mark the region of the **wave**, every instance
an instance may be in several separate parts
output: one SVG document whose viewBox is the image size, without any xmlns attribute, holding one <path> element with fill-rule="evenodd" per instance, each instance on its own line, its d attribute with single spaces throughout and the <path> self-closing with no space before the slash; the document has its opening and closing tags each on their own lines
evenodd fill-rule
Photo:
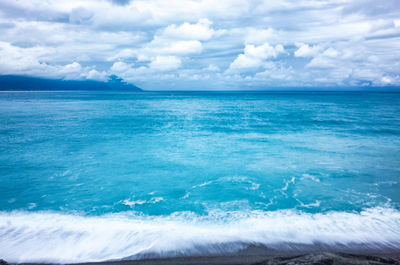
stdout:
<svg viewBox="0 0 400 265">
<path fill-rule="evenodd" d="M 123 204 L 127 206 L 128 206 L 132 207 L 136 205 L 149 204 L 154 204 L 164 200 L 164 198 L 160 197 L 154 197 L 149 200 L 140 200 L 132 201 L 128 199 L 123 200 L 122 203 Z"/>
<path fill-rule="evenodd" d="M 188 212 L 177 213 L 167 216 L 144 216 L 129 214 L 110 214 L 96 217 L 50 212 L 0 212 L 0 257 L 10 262 L 18 263 L 25 262 L 45 262 L 62 263 L 91 262 L 96 261 L 189 255 L 216 255 L 237 253 L 255 245 L 264 247 L 269 250 L 280 249 L 306 248 L 310 249 L 320 247 L 331 249 L 343 248 L 352 249 L 356 248 L 391 249 L 400 250 L 400 211 L 388 208 L 370 208 L 358 213 L 354 212 L 333 212 L 312 214 L 291 210 L 267 212 L 256 211 L 250 212 L 213 212 L 206 216 L 201 216 Z"/>
</svg>

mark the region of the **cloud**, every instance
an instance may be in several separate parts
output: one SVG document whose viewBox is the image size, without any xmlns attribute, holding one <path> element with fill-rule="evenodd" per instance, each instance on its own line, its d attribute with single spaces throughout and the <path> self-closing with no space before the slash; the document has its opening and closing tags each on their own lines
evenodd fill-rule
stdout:
<svg viewBox="0 0 400 265">
<path fill-rule="evenodd" d="M 137 51 L 137 58 L 142 61 L 151 60 L 160 55 L 183 56 L 193 54 L 200 54 L 203 50 L 203 46 L 201 41 L 205 41 L 210 39 L 215 35 L 222 34 L 222 31 L 217 31 L 211 28 L 212 22 L 207 19 L 201 19 L 196 23 L 191 24 L 186 22 L 179 25 L 173 24 L 166 27 L 155 34 L 152 41 L 143 45 L 142 48 Z"/>
<path fill-rule="evenodd" d="M 270 41 L 275 40 L 278 38 L 278 34 L 273 28 L 263 29 L 259 29 L 249 28 L 245 31 L 247 32 L 245 39 L 245 43 L 248 44 L 252 44 L 259 45 L 268 42 L 272 42 Z"/>
<path fill-rule="evenodd" d="M 79 1 L 36 0 L 26 1 L 2 0 L 0 4 L 0 74 L 19 74 L 68 79 L 88 79 L 105 80 L 108 75 L 115 73 L 131 83 L 139 82 L 142 88 L 159 89 L 160 84 L 165 89 L 186 89 L 190 87 L 216 89 L 234 87 L 282 86 L 316 86 L 387 85 L 400 85 L 400 9 L 398 0 L 377 1 L 371 0 L 326 0 L 322 1 L 308 0 L 301 1 L 283 0 L 269 1 L 221 0 L 216 2 L 212 0 L 93 0 Z"/>
<path fill-rule="evenodd" d="M 130 2 L 130 0 L 108 0 L 110 1 L 114 4 L 122 6 L 128 5 Z"/>
<path fill-rule="evenodd" d="M 323 52 L 323 56 L 334 58 L 336 58 L 340 53 L 340 52 L 333 48 L 329 48 L 327 49 Z"/>
<path fill-rule="evenodd" d="M 309 63 L 308 63 L 306 67 L 313 68 L 331 68 L 335 67 L 335 65 L 334 61 L 333 61 L 328 58 L 321 56 L 313 58 Z"/>
<path fill-rule="evenodd" d="M 280 54 L 285 52 L 283 46 L 279 44 L 274 47 L 269 45 L 270 44 L 266 43 L 265 44 L 258 46 L 253 45 L 249 44 L 245 46 L 243 54 L 239 54 L 237 58 L 230 64 L 229 68 L 229 72 L 239 72 L 243 70 L 245 71 L 253 69 L 258 68 L 266 64 L 265 60 L 269 58 L 276 58 Z"/>
<path fill-rule="evenodd" d="M 178 58 L 174 56 L 157 56 L 149 65 L 151 69 L 153 69 L 163 71 L 175 70 L 181 66 L 181 60 Z"/>
<path fill-rule="evenodd" d="M 39 47 L 22 48 L 14 46 L 4 42 L 0 42 L 0 61 L 0 72 L 3 74 L 9 74 L 30 75 L 44 77 L 65 79 L 72 80 L 90 79 L 95 80 L 105 80 L 106 74 L 104 71 L 100 73 L 92 67 L 87 67 L 83 68 L 80 63 L 74 62 L 64 65 L 62 64 L 54 65 L 44 62 L 47 56 L 49 56 L 53 51 L 48 49 L 44 49 Z"/>
<path fill-rule="evenodd" d="M 88 23 L 93 16 L 93 12 L 90 11 L 83 7 L 76 7 L 78 8 L 73 8 L 70 13 L 69 19 L 70 23 L 78 24 L 87 23 Z"/>
<path fill-rule="evenodd" d="M 211 64 L 206 68 L 203 69 L 206 71 L 211 71 L 213 72 L 220 71 L 220 68 L 218 66 Z"/>
<path fill-rule="evenodd" d="M 133 67 L 133 66 L 123 62 L 115 62 L 111 67 L 110 69 L 112 73 L 115 73 L 120 74 L 126 72 Z"/>
<path fill-rule="evenodd" d="M 31 69 L 36 72 L 40 72 L 48 68 L 48 65 L 40 61 L 40 58 L 44 57 L 52 51 L 39 47 L 21 48 L 10 44 L 6 42 L 0 42 L 0 72 L 4 74 L 12 74 L 14 73 L 19 74 L 23 74 L 30 71 Z"/>
<path fill-rule="evenodd" d="M 76 62 L 73 62 L 73 63 L 66 65 L 60 69 L 60 73 L 64 75 L 65 77 L 65 79 L 77 79 L 77 77 L 79 77 L 82 70 L 82 68 L 80 64 Z"/>
<path fill-rule="evenodd" d="M 185 55 L 201 53 L 203 48 L 201 42 L 196 40 L 176 41 L 172 41 L 156 38 L 153 41 L 147 44 L 141 49 L 137 53 L 138 59 L 143 61 L 144 60 L 149 60 L 154 57 L 158 55 Z"/>
<path fill-rule="evenodd" d="M 319 52 L 321 49 L 321 47 L 317 46 L 310 46 L 307 44 L 300 44 L 300 47 L 295 51 L 294 56 L 297 57 L 312 57 L 319 53 Z"/>
<path fill-rule="evenodd" d="M 106 81 L 108 77 L 108 74 L 104 71 L 100 72 L 94 69 L 91 69 L 91 70 L 87 72 L 86 77 L 87 79 L 92 80 L 102 81 Z"/>
<path fill-rule="evenodd" d="M 161 38 L 176 40 L 182 39 L 185 40 L 206 40 L 210 39 L 214 34 L 220 34 L 224 31 L 216 31 L 211 28 L 212 22 L 209 20 L 204 18 L 199 20 L 196 24 L 191 24 L 186 22 L 178 26 L 174 24 L 167 27 L 163 30 L 161 34 Z"/>
<path fill-rule="evenodd" d="M 381 17 L 381 16 L 385 17 L 389 17 L 398 15 L 398 10 L 400 10 L 400 2 L 396 0 L 375 1 L 373 0 L 352 0 L 343 8 L 343 12 L 345 15 L 357 13 L 362 14 L 368 16 L 377 17 L 375 16 Z"/>
</svg>

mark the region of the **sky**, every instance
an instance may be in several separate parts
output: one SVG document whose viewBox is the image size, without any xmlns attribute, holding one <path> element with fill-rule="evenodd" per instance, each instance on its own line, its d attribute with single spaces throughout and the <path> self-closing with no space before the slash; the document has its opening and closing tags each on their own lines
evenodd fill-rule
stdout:
<svg viewBox="0 0 400 265">
<path fill-rule="evenodd" d="M 116 75 L 131 83 L 148 90 L 222 90 L 300 87 L 337 87 L 400 86 L 400 0 L 266 0 L 262 1 L 248 0 L 79 0 L 0 0 L 0 75 L 22 75 L 71 80 L 95 80 L 106 81 L 110 75 Z"/>
</svg>

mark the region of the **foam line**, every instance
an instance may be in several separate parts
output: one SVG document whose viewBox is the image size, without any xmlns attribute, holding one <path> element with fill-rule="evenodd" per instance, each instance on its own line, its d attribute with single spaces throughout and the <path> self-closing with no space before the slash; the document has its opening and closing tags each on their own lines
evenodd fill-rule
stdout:
<svg viewBox="0 0 400 265">
<path fill-rule="evenodd" d="M 128 257 L 137 258 L 153 252 L 161 256 L 171 256 L 233 253 L 253 244 L 263 245 L 269 247 L 296 244 L 311 246 L 321 244 L 332 246 L 339 244 L 343 246 L 360 245 L 366 246 L 400 248 L 400 212 L 394 209 L 384 208 L 371 208 L 358 213 L 334 212 L 311 214 L 291 210 L 268 212 L 214 212 L 207 216 L 200 216 L 190 213 L 178 213 L 168 216 L 155 217 L 114 214 L 92 217 L 46 212 L 0 212 L 0 257 L 10 262 L 50 262 L 69 263 L 120 259 Z"/>
</svg>

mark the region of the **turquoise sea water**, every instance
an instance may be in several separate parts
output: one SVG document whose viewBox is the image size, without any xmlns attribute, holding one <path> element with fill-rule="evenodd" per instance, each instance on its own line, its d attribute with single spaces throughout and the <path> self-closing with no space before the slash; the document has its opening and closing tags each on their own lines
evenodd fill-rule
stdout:
<svg viewBox="0 0 400 265">
<path fill-rule="evenodd" d="M 142 257 L 146 255 L 184 255 L 233 253 L 254 245 L 276 248 L 325 246 L 330 247 L 400 249 L 400 93 L 347 93 L 331 92 L 286 93 L 96 92 L 55 92 L 0 92 L 0 257 L 15 262 L 41 261 L 72 262 Z"/>
</svg>

